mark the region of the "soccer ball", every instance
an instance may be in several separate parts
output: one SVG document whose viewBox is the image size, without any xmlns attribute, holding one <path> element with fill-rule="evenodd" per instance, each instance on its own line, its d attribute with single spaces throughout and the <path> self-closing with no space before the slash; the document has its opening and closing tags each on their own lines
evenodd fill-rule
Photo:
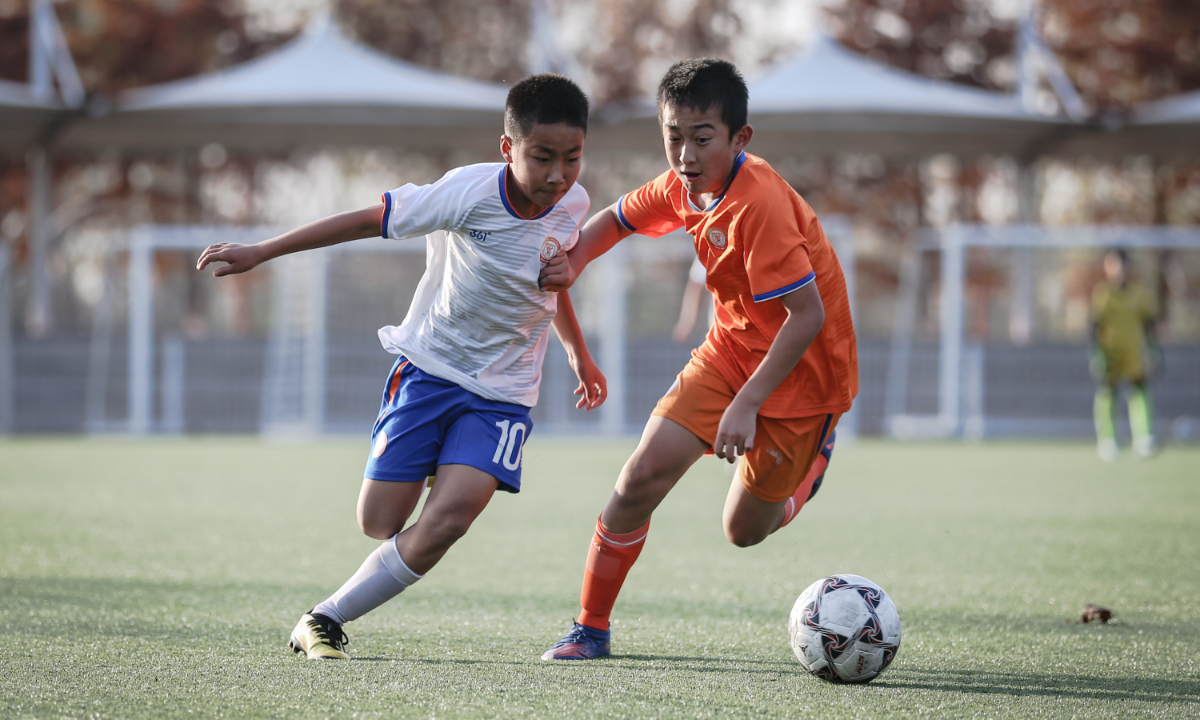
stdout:
<svg viewBox="0 0 1200 720">
<path fill-rule="evenodd" d="M 798 598 L 791 612 L 788 623 L 790 644 L 800 664 L 813 675 L 831 682 L 866 683 L 879 675 L 894 659 L 901 640 L 901 624 L 895 605 L 882 588 L 861 576 L 843 574 L 828 577 L 814 582 Z"/>
</svg>

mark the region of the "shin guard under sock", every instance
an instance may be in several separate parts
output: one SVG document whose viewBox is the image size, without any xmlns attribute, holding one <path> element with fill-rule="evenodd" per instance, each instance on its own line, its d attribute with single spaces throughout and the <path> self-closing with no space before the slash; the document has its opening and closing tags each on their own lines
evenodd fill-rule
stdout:
<svg viewBox="0 0 1200 720">
<path fill-rule="evenodd" d="M 607 631 L 609 627 L 609 616 L 628 572 L 641 552 L 648 530 L 649 522 L 631 533 L 618 534 L 607 531 L 598 519 L 587 558 L 581 598 L 582 611 L 578 620 L 580 624 L 596 629 Z"/>
<path fill-rule="evenodd" d="M 335 593 L 313 609 L 313 613 L 323 615 L 343 624 L 356 619 L 385 603 L 424 576 L 413 572 L 402 559 L 396 546 L 396 538 L 395 535 L 370 554 L 356 573 Z"/>
</svg>

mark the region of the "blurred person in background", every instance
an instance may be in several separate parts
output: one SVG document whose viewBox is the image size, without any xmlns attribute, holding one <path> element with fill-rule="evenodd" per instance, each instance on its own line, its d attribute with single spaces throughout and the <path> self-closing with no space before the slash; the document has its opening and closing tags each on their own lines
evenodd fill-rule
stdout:
<svg viewBox="0 0 1200 720">
<path fill-rule="evenodd" d="M 1089 368 L 1098 385 L 1094 403 L 1094 417 L 1097 436 L 1097 452 L 1102 460 L 1110 462 L 1116 459 L 1118 452 L 1114 420 L 1114 398 L 1121 382 L 1129 382 L 1127 398 L 1133 450 L 1140 458 L 1154 455 L 1155 445 L 1152 430 L 1152 409 L 1147 383 L 1149 377 L 1162 365 L 1162 351 L 1156 340 L 1154 325 L 1157 317 L 1153 296 L 1148 290 L 1130 279 L 1128 253 L 1122 248 L 1113 248 L 1103 255 L 1103 267 L 1106 280 L 1095 287 L 1091 303 L 1092 337 Z"/>
</svg>

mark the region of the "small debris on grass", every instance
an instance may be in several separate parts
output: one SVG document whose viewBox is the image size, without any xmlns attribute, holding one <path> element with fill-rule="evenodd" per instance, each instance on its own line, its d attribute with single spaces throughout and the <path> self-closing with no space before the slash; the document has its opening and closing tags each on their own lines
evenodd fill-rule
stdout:
<svg viewBox="0 0 1200 720">
<path fill-rule="evenodd" d="M 1113 612 L 1108 608 L 1090 603 L 1085 606 L 1080 616 L 1080 622 L 1086 624 L 1093 620 L 1098 621 L 1103 624 L 1107 624 L 1109 620 L 1113 618 Z"/>
</svg>

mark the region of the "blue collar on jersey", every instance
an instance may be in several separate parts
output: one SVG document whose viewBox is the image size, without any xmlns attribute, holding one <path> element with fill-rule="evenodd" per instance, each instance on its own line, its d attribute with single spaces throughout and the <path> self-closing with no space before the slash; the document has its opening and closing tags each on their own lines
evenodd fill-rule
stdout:
<svg viewBox="0 0 1200 720">
<path fill-rule="evenodd" d="M 505 164 L 498 176 L 500 194 L 504 207 L 513 217 L 523 220 L 534 220 L 539 219 L 547 215 L 555 206 L 551 205 L 538 214 L 530 218 L 523 217 L 518 213 L 510 203 L 507 192 L 506 183 L 506 177 L 509 165 Z"/>
<path fill-rule="evenodd" d="M 708 206 L 702 209 L 698 207 L 692 202 L 690 193 L 685 192 L 688 203 L 694 210 L 701 212 L 709 212 L 716 208 L 723 199 L 742 165 L 746 161 L 746 156 L 743 150 L 736 159 L 729 179 L 719 196 L 712 201 Z"/>
</svg>

